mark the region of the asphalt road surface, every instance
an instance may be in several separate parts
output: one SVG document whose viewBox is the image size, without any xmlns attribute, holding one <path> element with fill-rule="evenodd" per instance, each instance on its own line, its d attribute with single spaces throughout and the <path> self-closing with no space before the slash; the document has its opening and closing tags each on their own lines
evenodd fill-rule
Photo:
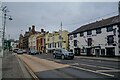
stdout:
<svg viewBox="0 0 120 80">
<path fill-rule="evenodd" d="M 68 79 L 84 79 L 82 80 L 87 79 L 102 79 L 106 80 L 109 79 L 113 79 L 114 77 L 114 80 L 120 78 L 120 69 L 119 65 L 120 63 L 118 62 L 107 61 L 97 60 L 84 59 L 76 58 L 72 60 L 68 60 L 54 59 L 52 55 L 50 54 L 42 54 L 38 55 L 20 55 L 19 57 L 24 60 L 27 64 L 27 65 L 31 66 L 31 68 L 37 76 L 39 78 L 46 78 L 51 79 L 49 78 L 58 79 L 63 79 L 61 80 Z"/>
</svg>

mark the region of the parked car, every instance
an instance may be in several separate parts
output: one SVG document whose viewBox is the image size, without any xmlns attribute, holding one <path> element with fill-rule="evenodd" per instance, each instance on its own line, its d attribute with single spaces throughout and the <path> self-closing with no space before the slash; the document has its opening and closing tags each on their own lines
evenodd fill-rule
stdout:
<svg viewBox="0 0 120 80">
<path fill-rule="evenodd" d="M 18 53 L 16 52 L 20 49 L 14 49 L 13 52 L 16 53 Z"/>
<path fill-rule="evenodd" d="M 21 49 L 20 48 L 17 52 L 17 54 L 23 54 L 23 50 Z"/>
<path fill-rule="evenodd" d="M 64 49 L 56 49 L 53 53 L 53 57 L 55 58 L 59 57 L 63 59 L 66 59 L 64 58 L 69 59 L 74 59 L 74 54 L 73 53 L 68 51 Z"/>
<path fill-rule="evenodd" d="M 31 50 L 30 49 L 29 54 L 34 55 L 39 54 L 37 50 Z"/>
<path fill-rule="evenodd" d="M 27 53 L 27 50 L 23 49 L 23 53 Z"/>
</svg>

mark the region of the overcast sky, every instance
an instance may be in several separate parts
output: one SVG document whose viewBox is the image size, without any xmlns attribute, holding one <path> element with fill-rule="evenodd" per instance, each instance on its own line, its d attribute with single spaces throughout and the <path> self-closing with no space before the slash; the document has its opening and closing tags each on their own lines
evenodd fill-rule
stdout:
<svg viewBox="0 0 120 80">
<path fill-rule="evenodd" d="M 3 5 L 6 5 L 8 8 L 10 12 L 7 13 L 7 14 L 12 16 L 13 20 L 11 21 L 7 20 L 6 31 L 6 35 L 7 37 L 9 33 L 10 34 L 10 38 L 18 39 L 20 33 L 25 33 L 23 32 L 28 31 L 29 27 L 30 27 L 35 24 L 37 32 L 38 30 L 39 32 L 41 28 L 45 29 L 45 31 L 50 31 L 50 32 L 54 31 L 58 31 L 60 28 L 60 24 L 62 20 L 64 30 L 68 30 L 70 32 L 80 27 L 81 25 L 89 23 L 96 20 L 108 17 L 113 16 L 118 14 L 118 3 L 116 2 L 75 2 L 77 3 L 73 2 L 4 2 Z M 24 31 L 21 31 L 22 30 Z"/>
</svg>

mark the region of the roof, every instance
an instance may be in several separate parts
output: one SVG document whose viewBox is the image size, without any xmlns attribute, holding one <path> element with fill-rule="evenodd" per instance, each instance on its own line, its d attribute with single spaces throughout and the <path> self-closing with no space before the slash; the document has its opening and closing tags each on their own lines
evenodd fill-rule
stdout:
<svg viewBox="0 0 120 80">
<path fill-rule="evenodd" d="M 119 15 L 115 16 L 105 19 L 101 19 L 103 20 L 98 21 L 85 25 L 84 25 L 77 29 L 71 32 L 70 34 L 74 34 L 86 31 L 94 29 L 103 27 L 111 25 L 118 23 L 118 20 L 119 16 L 117 16 Z"/>
</svg>

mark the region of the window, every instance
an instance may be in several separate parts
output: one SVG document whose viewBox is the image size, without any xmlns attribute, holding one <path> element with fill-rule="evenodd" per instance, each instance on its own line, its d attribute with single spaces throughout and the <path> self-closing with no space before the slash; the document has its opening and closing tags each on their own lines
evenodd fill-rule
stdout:
<svg viewBox="0 0 120 80">
<path fill-rule="evenodd" d="M 62 43 L 60 42 L 58 42 L 58 47 L 62 47 Z"/>
<path fill-rule="evenodd" d="M 74 40 L 74 46 L 77 46 L 77 40 Z"/>
<path fill-rule="evenodd" d="M 100 34 L 101 32 L 101 28 L 97 28 L 99 29 L 96 29 L 96 34 Z"/>
<path fill-rule="evenodd" d="M 49 44 L 49 48 L 51 48 L 51 44 Z"/>
<path fill-rule="evenodd" d="M 62 41 L 65 43 L 66 43 L 66 41 Z"/>
<path fill-rule="evenodd" d="M 59 39 L 62 39 L 61 35 L 60 37 L 59 35 Z"/>
<path fill-rule="evenodd" d="M 56 49 L 56 42 L 54 46 Z"/>
<path fill-rule="evenodd" d="M 81 50 L 81 53 L 85 53 L 85 48 L 84 46 Z"/>
<path fill-rule="evenodd" d="M 87 30 L 87 35 L 92 35 L 92 31 L 90 29 L 88 32 Z"/>
<path fill-rule="evenodd" d="M 92 44 L 92 38 L 88 38 L 88 46 L 91 46 Z"/>
<path fill-rule="evenodd" d="M 77 36 L 77 34 L 74 34 L 74 38 L 78 37 Z"/>
<path fill-rule="evenodd" d="M 54 48 L 54 43 L 52 43 L 52 47 Z"/>
<path fill-rule="evenodd" d="M 49 38 L 46 40 L 49 41 Z"/>
<path fill-rule="evenodd" d="M 107 32 L 113 31 L 113 26 L 110 26 L 106 28 L 107 30 Z"/>
<path fill-rule="evenodd" d="M 84 36 L 84 33 L 82 32 L 80 32 L 80 37 Z"/>
<path fill-rule="evenodd" d="M 109 35 L 111 36 L 107 36 L 107 41 L 108 45 L 110 45 L 114 43 L 114 39 L 113 35 Z"/>
</svg>

